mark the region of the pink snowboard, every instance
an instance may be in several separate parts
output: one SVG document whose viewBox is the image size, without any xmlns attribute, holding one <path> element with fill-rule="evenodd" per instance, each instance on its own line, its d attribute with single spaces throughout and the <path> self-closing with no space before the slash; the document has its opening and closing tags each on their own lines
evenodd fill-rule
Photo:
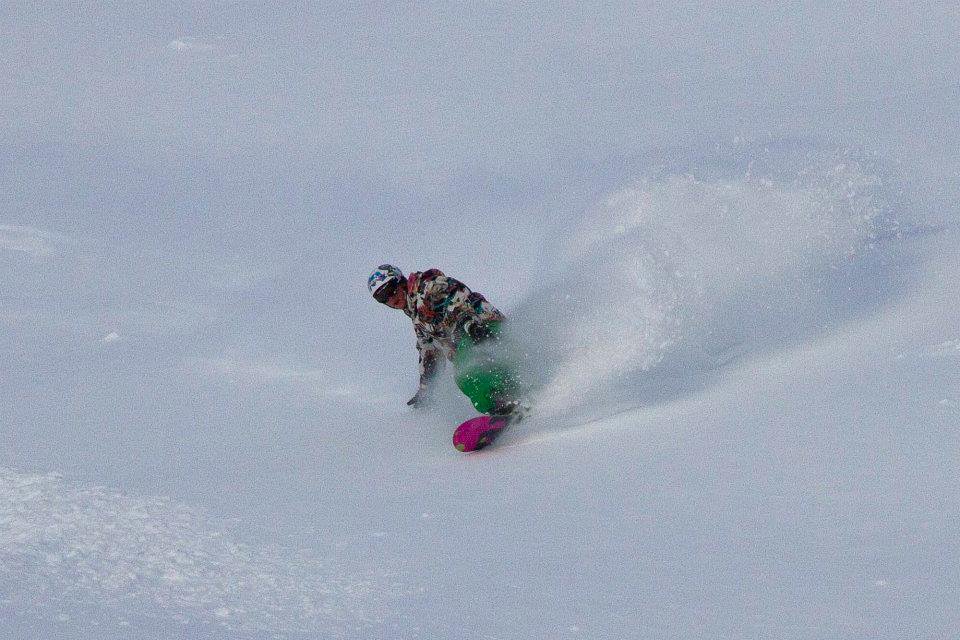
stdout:
<svg viewBox="0 0 960 640">
<path fill-rule="evenodd" d="M 460 425 L 453 434 L 453 444 L 458 451 L 467 452 L 478 450 L 490 444 L 507 425 L 507 421 L 503 418 L 484 415 L 468 420 Z"/>
</svg>

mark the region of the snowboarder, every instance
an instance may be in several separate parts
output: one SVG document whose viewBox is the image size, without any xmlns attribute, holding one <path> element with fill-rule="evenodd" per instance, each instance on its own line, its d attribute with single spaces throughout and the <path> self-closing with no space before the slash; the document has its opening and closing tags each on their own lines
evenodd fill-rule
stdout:
<svg viewBox="0 0 960 640">
<path fill-rule="evenodd" d="M 511 420 L 520 417 L 517 381 L 511 369 L 494 356 L 487 347 L 498 339 L 505 316 L 479 293 L 471 291 L 467 286 L 435 269 L 405 275 L 394 265 L 381 265 L 369 276 L 368 287 L 375 300 L 392 308 L 402 310 L 413 322 L 419 356 L 419 388 L 407 404 L 413 406 L 420 405 L 427 399 L 431 386 L 445 358 L 454 363 L 456 384 L 479 412 L 493 416 L 511 416 Z M 485 342 L 484 348 L 476 348 Z"/>
</svg>

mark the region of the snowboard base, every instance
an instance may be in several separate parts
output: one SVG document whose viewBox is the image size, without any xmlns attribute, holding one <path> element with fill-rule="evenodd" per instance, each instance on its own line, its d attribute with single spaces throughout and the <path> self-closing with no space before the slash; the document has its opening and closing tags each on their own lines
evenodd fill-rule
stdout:
<svg viewBox="0 0 960 640">
<path fill-rule="evenodd" d="M 470 419 L 458 426 L 453 435 L 453 444 L 458 451 L 467 452 L 479 450 L 491 444 L 509 424 L 504 417 L 484 415 Z"/>
</svg>

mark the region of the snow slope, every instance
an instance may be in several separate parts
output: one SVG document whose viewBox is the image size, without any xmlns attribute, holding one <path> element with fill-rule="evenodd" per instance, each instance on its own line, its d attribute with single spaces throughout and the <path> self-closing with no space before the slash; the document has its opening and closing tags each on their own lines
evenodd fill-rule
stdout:
<svg viewBox="0 0 960 640">
<path fill-rule="evenodd" d="M 457 457 L 447 443 L 449 416 L 441 412 L 425 418 L 388 408 L 358 421 L 381 431 L 378 447 L 343 450 L 354 461 L 349 488 L 325 486 L 336 470 L 308 468 L 330 443 L 288 456 L 303 475 L 264 492 L 279 497 L 277 505 L 255 505 L 239 521 L 224 523 L 169 499 L 127 496 L 107 489 L 5 470 L 3 474 L 3 607 L 14 637 L 165 637 L 189 631 L 190 636 L 447 637 L 945 637 L 960 625 L 954 604 L 960 587 L 955 565 L 959 384 L 956 309 L 942 303 L 955 295 L 956 261 L 933 260 L 914 290 L 880 312 L 789 348 L 737 360 L 716 371 L 712 383 L 663 402 L 561 430 L 536 419 L 515 432 L 496 451 Z M 350 502 L 334 508 L 310 504 L 312 498 Z M 948 249 L 954 239 L 943 237 L 933 244 Z"/>
<path fill-rule="evenodd" d="M 322 5 L 309 9 L 187 2 L 174 6 L 0 7 L 11 34 L 0 42 L 0 493 L 0 638 L 448 638 L 486 640 L 542 638 L 950 638 L 960 633 L 960 473 L 960 331 L 957 208 L 960 186 L 959 15 L 951 5 L 762 5 L 753 3 L 576 6 Z M 445 377 L 432 407 L 416 412 L 404 406 L 415 385 L 414 340 L 405 317 L 370 301 L 363 286 L 369 269 L 385 260 L 410 269 L 437 266 L 477 288 L 512 317 L 510 338 L 539 410 L 491 450 L 462 456 L 449 444 L 452 428 L 472 411 Z"/>
</svg>

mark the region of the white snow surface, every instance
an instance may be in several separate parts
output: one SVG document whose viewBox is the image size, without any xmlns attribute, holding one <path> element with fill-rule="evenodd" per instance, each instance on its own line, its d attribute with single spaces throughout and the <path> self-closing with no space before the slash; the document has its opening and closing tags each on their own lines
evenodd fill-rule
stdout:
<svg viewBox="0 0 960 640">
<path fill-rule="evenodd" d="M 331 633 L 345 625 L 355 630 L 368 624 L 367 611 L 374 587 L 368 579 L 319 559 L 309 551 L 249 546 L 232 540 L 193 509 L 165 498 L 130 497 L 103 488 L 71 486 L 55 475 L 27 475 L 0 468 L 3 574 L 6 606 L 15 608 L 17 617 L 50 615 L 51 609 L 62 608 L 56 619 L 96 631 L 96 623 L 87 618 L 91 612 L 121 626 L 129 626 L 131 617 L 149 616 L 187 624 L 192 620 L 217 623 L 231 631 L 258 630 L 285 632 L 319 628 Z"/>
<path fill-rule="evenodd" d="M 299 9 L 242 4 L 158 2 L 135 6 L 1 6 L 0 79 L 0 639 L 286 638 L 515 640 L 524 639 L 940 639 L 960 636 L 960 230 L 960 16 L 952 4 L 613 3 L 574 5 L 321 4 Z M 410 270 L 438 267 L 482 292 L 511 318 L 503 344 L 525 379 L 535 411 L 488 450 L 464 456 L 451 447 L 452 430 L 473 413 L 446 373 L 426 409 L 405 406 L 416 385 L 416 357 L 408 319 L 370 300 L 364 279 L 382 261 Z"/>
</svg>

